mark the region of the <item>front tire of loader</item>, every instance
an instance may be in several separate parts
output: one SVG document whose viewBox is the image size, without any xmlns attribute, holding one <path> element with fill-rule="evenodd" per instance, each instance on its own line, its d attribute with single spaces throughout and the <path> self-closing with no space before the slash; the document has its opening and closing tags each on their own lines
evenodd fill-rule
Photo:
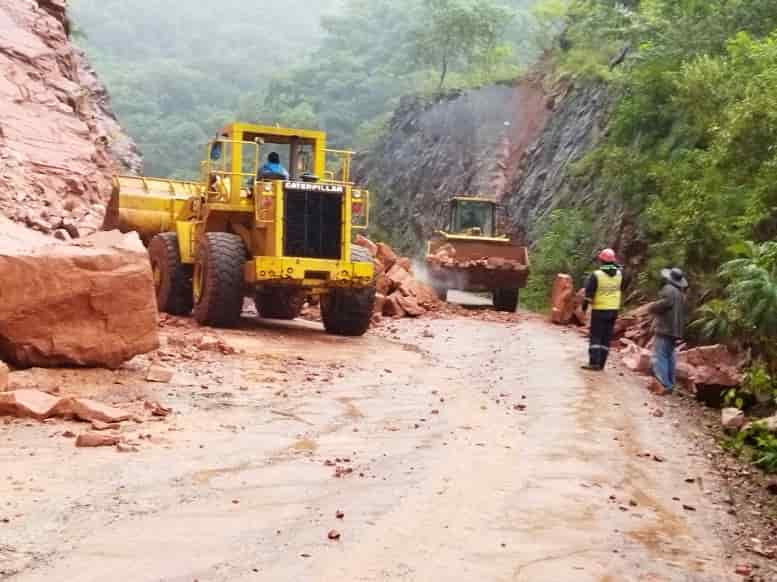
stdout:
<svg viewBox="0 0 777 582">
<path fill-rule="evenodd" d="M 246 248 L 240 236 L 228 233 L 216 232 L 204 234 L 198 247 L 193 279 L 194 315 L 199 324 L 217 327 L 233 327 L 239 320 L 242 310 L 244 291 L 244 278 L 243 269 L 247 256 Z"/>
<path fill-rule="evenodd" d="M 364 335 L 370 326 L 375 306 L 376 294 L 376 287 L 374 283 L 366 287 L 353 289 L 349 288 L 333 289 L 329 294 L 322 296 L 320 302 L 322 319 L 326 331 L 331 334 L 336 335 L 356 337 Z M 368 249 L 357 245 L 351 245 L 351 262 L 373 263 L 373 258 Z"/>
<path fill-rule="evenodd" d="M 176 233 L 161 233 L 153 238 L 149 246 L 149 252 L 154 281 L 158 310 L 173 315 L 187 315 L 191 313 L 193 305 L 192 290 L 192 266 L 184 264 L 181 261 L 178 239 Z"/>
<path fill-rule="evenodd" d="M 515 313 L 517 309 L 519 301 L 519 289 L 498 289 L 493 291 L 493 303 L 497 311 Z"/>
<path fill-rule="evenodd" d="M 261 317 L 270 319 L 289 320 L 293 320 L 299 316 L 306 299 L 306 295 L 304 291 L 286 288 L 270 288 L 257 291 L 255 298 L 255 304 L 257 311 Z"/>
</svg>

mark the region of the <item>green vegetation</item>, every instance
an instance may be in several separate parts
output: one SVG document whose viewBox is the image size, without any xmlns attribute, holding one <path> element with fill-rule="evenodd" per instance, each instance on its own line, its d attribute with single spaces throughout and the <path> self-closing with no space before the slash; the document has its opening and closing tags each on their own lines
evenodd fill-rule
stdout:
<svg viewBox="0 0 777 582">
<path fill-rule="evenodd" d="M 96 69 L 108 87 L 119 119 L 139 144 L 145 158 L 146 172 L 152 175 L 190 177 L 196 174 L 199 160 L 204 156 L 201 148 L 219 127 L 235 119 L 242 95 L 268 88 L 271 77 L 287 69 L 318 45 L 322 33 L 319 24 L 320 15 L 336 4 L 336 0 L 286 0 L 282 2 L 247 2 L 239 0 L 206 1 L 190 0 L 184 4 L 168 1 L 127 2 L 123 0 L 71 0 L 69 10 L 79 33 L 74 40 L 85 48 Z"/>
<path fill-rule="evenodd" d="M 574 75 L 580 82 L 607 80 L 621 96 L 606 138 L 584 163 L 603 196 L 618 196 L 635 219 L 650 251 L 643 269 L 650 277 L 638 277 L 648 295 L 655 287 L 658 268 L 676 264 L 691 273 L 693 301 L 699 308 L 696 330 L 709 338 L 723 338 L 755 350 L 773 373 L 777 368 L 775 347 L 777 292 L 774 266 L 764 263 L 774 252 L 772 240 L 777 236 L 777 94 L 777 13 L 771 0 L 645 0 L 639 1 L 571 0 L 566 15 L 567 27 L 556 51 L 561 72 Z"/>
<path fill-rule="evenodd" d="M 245 101 L 240 117 L 324 127 L 336 146 L 365 148 L 380 133 L 403 95 L 436 92 L 444 88 L 463 88 L 516 77 L 521 65 L 529 61 L 535 53 L 528 32 L 533 22 L 526 10 L 533 0 L 452 0 L 345 0 L 344 9 L 322 21 L 326 37 L 305 62 L 274 79 L 268 92 L 259 92 Z"/>
<path fill-rule="evenodd" d="M 327 129 L 335 146 L 365 145 L 379 135 L 402 95 L 436 90 L 442 85 L 459 88 L 517 76 L 518 67 L 534 55 L 529 33 L 534 21 L 526 11 L 535 0 L 287 0 L 283 2 L 226 0 L 217 3 L 191 0 L 184 7 L 172 1 L 72 0 L 70 8 L 75 28 L 74 40 L 83 45 L 108 88 L 120 121 L 139 144 L 146 161 L 146 174 L 164 176 L 193 177 L 202 154 L 200 148 L 220 126 L 237 118 L 249 121 Z"/>
<path fill-rule="evenodd" d="M 580 210 L 556 210 L 538 226 L 534 237 L 537 242 L 533 250 L 531 272 L 526 290 L 522 294 L 522 302 L 525 307 L 537 310 L 546 309 L 554 279 L 558 273 L 566 273 L 571 275 L 577 283 L 581 282 L 594 254 L 592 238 L 592 222 L 590 216 Z"/>
<path fill-rule="evenodd" d="M 777 472 L 777 435 L 771 433 L 761 421 L 753 423 L 724 444 L 726 448 L 744 457 L 767 472 L 773 473 Z"/>
</svg>

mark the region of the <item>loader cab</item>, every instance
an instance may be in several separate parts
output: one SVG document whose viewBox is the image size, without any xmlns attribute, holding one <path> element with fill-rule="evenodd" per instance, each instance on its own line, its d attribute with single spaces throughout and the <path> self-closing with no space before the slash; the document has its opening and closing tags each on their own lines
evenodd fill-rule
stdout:
<svg viewBox="0 0 777 582">
<path fill-rule="evenodd" d="M 492 238 L 497 236 L 496 228 L 497 216 L 497 205 L 494 201 L 475 198 L 454 198 L 451 202 L 450 227 L 450 233 L 460 235 L 486 237 Z"/>
</svg>

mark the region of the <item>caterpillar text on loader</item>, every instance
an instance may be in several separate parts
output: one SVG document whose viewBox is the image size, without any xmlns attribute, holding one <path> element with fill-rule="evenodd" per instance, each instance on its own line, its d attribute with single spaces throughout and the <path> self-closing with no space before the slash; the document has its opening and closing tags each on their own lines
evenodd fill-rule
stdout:
<svg viewBox="0 0 777 582">
<path fill-rule="evenodd" d="M 199 183 L 139 177 L 116 176 L 104 227 L 138 231 L 149 249 L 159 310 L 182 316 L 192 311 L 199 324 L 230 327 L 239 320 L 245 295 L 252 296 L 261 317 L 290 320 L 298 316 L 307 296 L 319 297 L 325 329 L 332 334 L 356 336 L 364 334 L 369 326 L 375 299 L 373 264 L 367 250 L 352 244 L 352 231 L 368 227 L 369 193 L 354 186 L 350 180 L 351 152 L 326 149 L 326 137 L 322 132 L 235 123 L 222 128 L 218 138 L 208 144 Z M 259 174 L 262 162 L 269 152 L 277 152 L 291 177 Z M 337 174 L 327 170 L 327 154 L 338 169 Z"/>
<path fill-rule="evenodd" d="M 491 199 L 479 197 L 457 197 L 452 200 L 450 206 L 450 220 L 446 231 L 438 232 L 428 244 L 427 255 L 427 264 L 432 283 L 440 297 L 445 300 L 449 289 L 456 289 L 473 292 L 491 291 L 495 308 L 500 311 L 515 312 L 518 306 L 519 290 L 526 286 L 529 270 L 529 256 L 527 247 L 516 245 L 508 236 L 497 234 L 497 203 Z"/>
</svg>

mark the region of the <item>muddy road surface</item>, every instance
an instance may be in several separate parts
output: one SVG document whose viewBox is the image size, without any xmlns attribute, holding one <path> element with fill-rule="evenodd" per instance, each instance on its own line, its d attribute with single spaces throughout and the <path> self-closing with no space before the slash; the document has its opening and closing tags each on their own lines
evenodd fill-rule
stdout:
<svg viewBox="0 0 777 582">
<path fill-rule="evenodd" d="M 169 417 L 121 428 L 124 437 L 137 444 L 138 452 L 120 454 L 114 449 L 76 449 L 64 433 L 81 430 L 72 422 L 0 424 L 0 578 L 20 582 L 194 582 L 328 582 L 716 581 L 740 579 L 724 532 L 732 526 L 715 474 L 673 415 L 671 403 L 649 396 L 640 381 L 614 367 L 605 375 L 587 375 L 577 368 L 585 352 L 584 340 L 576 333 L 553 328 L 527 315 L 511 323 L 462 318 L 403 320 L 357 340 L 326 336 L 317 324 L 245 322 L 242 329 L 218 334 L 238 354 L 187 351 L 196 327 L 176 321 L 162 329 L 167 345 L 159 357 L 177 372 L 169 384 L 153 385 L 143 382 L 144 361 L 134 361 L 118 372 L 33 371 L 19 375 L 16 384 L 60 383 L 66 389 L 121 405 L 152 397 L 174 408 Z"/>
</svg>

